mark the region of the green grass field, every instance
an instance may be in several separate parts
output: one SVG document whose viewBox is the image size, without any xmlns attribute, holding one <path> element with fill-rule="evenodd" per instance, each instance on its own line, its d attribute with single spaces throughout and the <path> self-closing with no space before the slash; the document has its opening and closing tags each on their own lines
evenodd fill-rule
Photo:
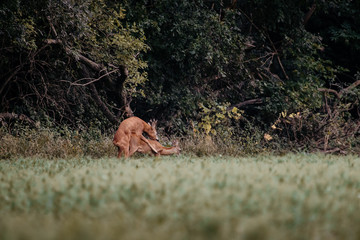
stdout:
<svg viewBox="0 0 360 240">
<path fill-rule="evenodd" d="M 254 157 L 195 157 L 185 156 L 154 158 L 150 157 L 130 159 L 125 161 L 112 158 L 92 159 L 84 158 L 65 160 L 53 160 L 26 158 L 0 161 L 0 239 L 47 239 L 223 239 L 360 239 L 360 158 L 353 156 L 337 156 L 309 154 L 289 154 L 284 156 L 273 156 L 261 155 Z"/>
</svg>

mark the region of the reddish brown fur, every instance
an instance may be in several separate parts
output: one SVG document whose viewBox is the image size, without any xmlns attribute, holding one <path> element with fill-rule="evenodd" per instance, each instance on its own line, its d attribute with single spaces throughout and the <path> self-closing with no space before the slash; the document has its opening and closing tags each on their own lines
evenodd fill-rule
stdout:
<svg viewBox="0 0 360 240">
<path fill-rule="evenodd" d="M 136 152 L 144 153 L 148 154 L 152 154 L 157 156 L 162 155 L 166 155 L 179 154 L 181 150 L 179 146 L 179 142 L 177 141 L 173 142 L 174 146 L 172 147 L 165 147 L 161 145 L 158 141 L 154 140 L 149 140 L 150 144 L 156 149 L 157 153 L 152 150 L 147 143 L 137 136 L 136 135 L 132 135 L 130 142 L 130 155 L 134 154 Z"/>
<path fill-rule="evenodd" d="M 121 122 L 120 126 L 116 132 L 113 140 L 113 144 L 118 147 L 118 157 L 119 159 L 123 153 L 126 158 L 132 155 L 129 154 L 130 148 L 130 144 L 131 136 L 135 136 L 144 141 L 144 143 L 148 144 L 149 148 L 153 149 L 154 152 L 158 152 L 156 150 L 142 134 L 145 132 L 147 133 L 150 139 L 157 140 L 157 136 L 156 129 L 151 126 L 147 123 L 141 119 L 137 117 L 130 117 Z"/>
</svg>

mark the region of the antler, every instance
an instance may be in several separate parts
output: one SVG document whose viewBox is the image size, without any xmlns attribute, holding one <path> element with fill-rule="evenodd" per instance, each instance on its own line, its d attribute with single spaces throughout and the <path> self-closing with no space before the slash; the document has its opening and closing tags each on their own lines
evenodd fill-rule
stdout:
<svg viewBox="0 0 360 240">
<path fill-rule="evenodd" d="M 155 129 L 158 121 L 154 119 L 151 119 L 149 122 L 153 129 L 154 128 Z"/>
</svg>

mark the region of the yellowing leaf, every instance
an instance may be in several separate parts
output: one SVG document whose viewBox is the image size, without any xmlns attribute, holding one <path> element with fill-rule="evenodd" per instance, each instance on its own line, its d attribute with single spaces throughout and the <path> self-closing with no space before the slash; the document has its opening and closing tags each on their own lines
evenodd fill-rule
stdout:
<svg viewBox="0 0 360 240">
<path fill-rule="evenodd" d="M 221 113 L 216 113 L 216 117 L 222 119 L 226 117 Z"/>
<path fill-rule="evenodd" d="M 211 124 L 207 123 L 204 123 L 202 127 L 204 129 L 206 134 L 209 134 L 210 131 L 212 127 L 211 128 Z"/>
<path fill-rule="evenodd" d="M 264 135 L 264 139 L 267 141 L 269 141 L 273 139 L 272 136 L 266 133 Z"/>
</svg>

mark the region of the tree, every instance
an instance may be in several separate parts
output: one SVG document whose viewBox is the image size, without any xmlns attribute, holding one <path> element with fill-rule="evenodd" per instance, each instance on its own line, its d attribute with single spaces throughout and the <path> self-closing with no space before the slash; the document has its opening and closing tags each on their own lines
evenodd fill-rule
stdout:
<svg viewBox="0 0 360 240">
<path fill-rule="evenodd" d="M 147 64 L 139 58 L 139 53 L 147 50 L 144 34 L 133 24 L 124 22 L 124 11 L 118 3 L 110 5 L 104 0 L 90 0 L 79 3 L 65 0 L 59 1 L 46 0 L 38 1 L 23 1 L 19 0 L 2 3 L 0 20 L 1 32 L 1 48 L 0 77 L 5 80 L 0 88 L 1 98 L 0 112 L 14 112 L 24 114 L 35 120 L 45 119 L 53 123 L 76 125 L 88 125 L 92 122 L 97 124 L 101 123 L 114 124 L 119 122 L 121 114 L 126 110 L 128 114 L 132 114 L 129 104 L 131 97 L 142 93 L 136 87 L 147 80 L 145 69 Z"/>
</svg>

